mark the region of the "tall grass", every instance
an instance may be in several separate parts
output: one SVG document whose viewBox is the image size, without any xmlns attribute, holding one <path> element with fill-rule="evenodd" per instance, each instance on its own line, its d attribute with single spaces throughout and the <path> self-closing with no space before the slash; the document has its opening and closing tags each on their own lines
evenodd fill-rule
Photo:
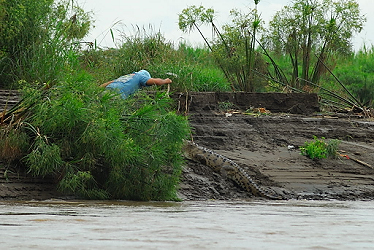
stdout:
<svg viewBox="0 0 374 250">
<path fill-rule="evenodd" d="M 76 39 L 80 39 L 86 35 L 90 27 L 91 21 L 90 15 L 77 6 L 74 1 L 64 0 L 60 1 L 46 0 L 37 1 L 29 0 L 21 0 L 19 1 L 10 1 L 0 2 L 0 8 L 5 11 L 6 15 L 0 17 L 2 31 L 0 35 L 0 68 L 2 69 L 0 73 L 0 87 L 9 87 L 20 80 L 44 82 L 54 83 L 61 79 L 66 69 L 65 67 L 74 61 L 74 43 Z"/>
</svg>

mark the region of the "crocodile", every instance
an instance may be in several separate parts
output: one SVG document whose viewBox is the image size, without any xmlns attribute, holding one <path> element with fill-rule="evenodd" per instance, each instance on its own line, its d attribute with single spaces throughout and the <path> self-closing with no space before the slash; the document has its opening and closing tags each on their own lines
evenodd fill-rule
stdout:
<svg viewBox="0 0 374 250">
<path fill-rule="evenodd" d="M 209 166 L 215 172 L 219 173 L 224 176 L 233 181 L 246 191 L 251 193 L 255 196 L 261 197 L 274 200 L 282 200 L 286 198 L 278 194 L 272 194 L 265 190 L 255 183 L 255 182 L 243 168 L 233 161 L 207 148 L 203 147 L 199 145 L 194 142 L 186 140 L 184 146 L 184 156 L 188 159 Z"/>
</svg>

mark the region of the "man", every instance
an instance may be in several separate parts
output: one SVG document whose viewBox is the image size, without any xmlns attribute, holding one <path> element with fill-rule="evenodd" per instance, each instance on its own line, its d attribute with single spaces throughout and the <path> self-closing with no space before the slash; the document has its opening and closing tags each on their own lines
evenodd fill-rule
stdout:
<svg viewBox="0 0 374 250">
<path fill-rule="evenodd" d="M 168 78 L 164 79 L 158 78 L 152 78 L 149 72 L 145 70 L 141 70 L 135 73 L 122 76 L 116 79 L 100 85 L 100 87 L 105 87 L 106 89 L 117 90 L 125 100 L 129 96 L 135 93 L 135 92 L 143 87 L 148 87 L 152 85 L 161 85 L 168 84 L 172 83 L 172 80 Z"/>
</svg>

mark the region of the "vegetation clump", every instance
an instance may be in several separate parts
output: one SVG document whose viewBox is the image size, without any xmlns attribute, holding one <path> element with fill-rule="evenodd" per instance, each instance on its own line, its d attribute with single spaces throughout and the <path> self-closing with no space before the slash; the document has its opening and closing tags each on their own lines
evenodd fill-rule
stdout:
<svg viewBox="0 0 374 250">
<path fill-rule="evenodd" d="M 307 156 L 312 159 L 313 159 L 335 158 L 337 156 L 337 152 L 340 141 L 335 139 L 333 139 L 328 142 L 326 142 L 324 136 L 320 139 L 315 136 L 314 137 L 314 141 L 310 142 L 305 142 L 303 147 L 300 147 L 301 153 L 303 155 Z"/>
<path fill-rule="evenodd" d="M 177 200 L 176 192 L 183 161 L 181 154 L 183 141 L 189 133 L 189 127 L 186 117 L 178 115 L 170 109 L 171 99 L 159 92 L 150 97 L 140 93 L 135 97 L 124 100 L 115 93 L 105 93 L 98 87 L 91 84 L 91 77 L 84 72 L 60 84 L 55 85 L 44 92 L 33 89 L 24 90 L 25 106 L 31 98 L 33 105 L 27 107 L 27 114 L 6 137 L 5 128 L 2 129 L 1 146 L 2 159 L 12 163 L 16 160 L 25 165 L 30 173 L 36 176 L 49 176 L 58 180 L 60 190 L 66 193 L 92 199 L 172 200 Z"/>
</svg>

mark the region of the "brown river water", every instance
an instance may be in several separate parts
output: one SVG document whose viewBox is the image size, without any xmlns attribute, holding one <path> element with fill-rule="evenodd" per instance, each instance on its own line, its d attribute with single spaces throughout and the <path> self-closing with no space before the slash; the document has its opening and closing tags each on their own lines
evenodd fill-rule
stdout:
<svg viewBox="0 0 374 250">
<path fill-rule="evenodd" d="M 41 202 L 20 202 L 0 201 L 0 249 L 162 249 L 354 249 L 374 249 L 374 201 L 311 201 L 301 200 L 279 201 L 251 200 L 241 201 L 213 201 L 169 202 L 139 202 L 117 201 L 110 202 L 49 200 Z"/>
</svg>

